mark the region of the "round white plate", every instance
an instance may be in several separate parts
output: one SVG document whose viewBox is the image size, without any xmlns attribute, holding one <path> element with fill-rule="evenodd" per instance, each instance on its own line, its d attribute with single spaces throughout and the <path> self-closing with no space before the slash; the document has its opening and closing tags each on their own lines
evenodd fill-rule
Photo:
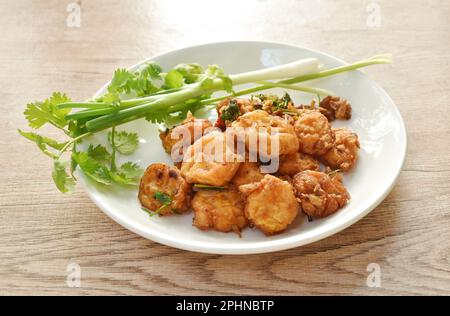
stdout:
<svg viewBox="0 0 450 316">
<path fill-rule="evenodd" d="M 297 220 L 283 233 L 268 238 L 258 230 L 244 229 L 241 239 L 235 233 L 203 232 L 192 226 L 192 213 L 178 216 L 160 217 L 150 217 L 141 208 L 137 198 L 137 189 L 125 189 L 121 187 L 102 187 L 94 184 L 79 174 L 90 197 L 100 209 L 117 222 L 132 231 L 148 239 L 177 248 L 198 252 L 222 254 L 250 254 L 276 251 L 301 246 L 324 238 L 340 231 L 359 220 L 373 209 L 385 198 L 392 188 L 401 170 L 405 157 L 407 141 L 403 120 L 396 106 L 383 89 L 360 71 L 355 71 L 308 83 L 315 86 L 328 89 L 349 100 L 353 107 L 353 116 L 351 120 L 333 122 L 333 126 L 347 126 L 358 133 L 361 145 L 359 162 L 353 171 L 344 175 L 344 182 L 352 198 L 348 205 L 331 216 L 311 222 Z M 218 64 L 231 74 L 287 63 L 301 58 L 316 57 L 328 68 L 345 64 L 342 60 L 317 51 L 283 44 L 264 42 L 224 42 L 202 45 L 173 51 L 147 59 L 157 61 L 165 70 L 179 63 L 197 62 L 205 66 L 209 64 Z M 143 168 L 154 162 L 165 162 L 170 163 L 170 159 L 163 149 L 158 136 L 158 127 L 142 119 L 125 125 L 119 128 L 138 132 L 141 139 L 140 147 L 133 155 L 125 158 L 138 162 Z M 289 91 L 295 102 L 308 102 L 313 96 Z M 106 134 L 100 134 L 90 138 L 87 142 L 98 143 L 106 143 Z M 145 61 L 130 68 L 136 70 Z M 104 87 L 95 95 L 97 96 L 105 91 Z"/>
</svg>

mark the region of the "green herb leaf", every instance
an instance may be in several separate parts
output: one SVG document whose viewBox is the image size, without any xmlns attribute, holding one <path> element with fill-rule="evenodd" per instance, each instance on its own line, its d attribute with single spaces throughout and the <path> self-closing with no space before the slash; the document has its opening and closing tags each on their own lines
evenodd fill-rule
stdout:
<svg viewBox="0 0 450 316">
<path fill-rule="evenodd" d="M 168 195 L 162 192 L 157 192 L 154 194 L 154 198 L 156 199 L 164 205 L 166 206 L 171 204 L 170 203 L 172 202 L 172 198 Z"/>
<path fill-rule="evenodd" d="M 55 183 L 57 188 L 63 193 L 72 192 L 75 186 L 75 182 L 74 178 L 69 175 L 66 170 L 67 164 L 67 162 L 63 162 L 56 160 L 54 162 L 54 168 L 52 173 L 52 177 Z"/>
<path fill-rule="evenodd" d="M 125 131 L 121 131 L 119 132 L 115 131 L 114 138 L 114 145 L 112 143 L 112 135 L 110 131 L 108 134 L 108 140 L 112 147 L 113 146 L 115 146 L 116 150 L 120 153 L 124 155 L 129 155 L 131 154 L 138 148 L 139 144 L 139 138 L 137 133 L 129 133 Z"/>
<path fill-rule="evenodd" d="M 50 151 L 48 147 L 50 147 L 59 151 L 60 150 L 65 146 L 67 142 L 59 142 L 51 138 L 39 135 L 33 132 L 25 132 L 19 129 L 18 132 L 24 137 L 36 143 L 39 149 L 45 154 L 53 158 L 57 158 L 57 154 Z"/>
<path fill-rule="evenodd" d="M 164 79 L 165 84 L 165 88 L 171 89 L 176 88 L 183 86 L 184 82 L 183 75 L 176 70 L 172 70 L 168 72 Z"/>
<path fill-rule="evenodd" d="M 117 183 L 127 185 L 137 185 L 141 176 L 143 172 L 143 170 L 140 166 L 135 163 L 129 162 L 127 162 L 123 164 L 116 170 L 110 172 L 111 178 Z"/>
<path fill-rule="evenodd" d="M 95 160 L 88 156 L 87 152 L 77 152 L 72 154 L 72 156 L 81 169 L 88 177 L 97 182 L 106 185 L 112 185 L 112 180 L 108 168 L 104 165 Z"/>
<path fill-rule="evenodd" d="M 111 158 L 111 155 L 104 146 L 100 145 L 95 146 L 95 147 L 91 144 L 90 144 L 87 152 L 89 157 L 99 162 L 106 163 L 110 162 Z"/>
<path fill-rule="evenodd" d="M 158 79 L 160 78 L 160 74 L 162 71 L 162 67 L 158 64 L 152 61 L 150 61 L 143 69 L 140 73 L 147 74 L 152 78 L 154 79 Z"/>
<path fill-rule="evenodd" d="M 26 108 L 24 114 L 29 123 L 30 127 L 37 129 L 41 127 L 47 123 L 49 123 L 59 128 L 64 128 L 67 124 L 65 117 L 70 111 L 70 109 L 58 109 L 57 105 L 72 101 L 66 95 L 59 92 L 54 92 L 51 97 L 42 102 L 29 103 Z"/>
<path fill-rule="evenodd" d="M 238 107 L 237 101 L 233 99 L 229 101 L 229 105 L 225 108 L 222 111 L 221 116 L 221 120 L 224 121 L 229 121 L 231 122 L 237 119 L 237 118 L 240 114 L 239 105 Z"/>
<path fill-rule="evenodd" d="M 217 65 L 209 65 L 206 70 L 204 74 L 201 76 L 200 85 L 201 87 L 206 89 L 211 88 L 214 81 L 214 79 L 221 79 L 223 83 L 223 87 L 226 92 L 232 93 L 233 91 L 232 86 L 233 86 L 231 78 L 227 75 L 225 73 L 222 68 L 221 68 Z"/>
<path fill-rule="evenodd" d="M 196 82 L 204 71 L 202 66 L 197 63 L 188 63 L 186 64 L 180 64 L 174 67 L 174 69 L 182 75 L 186 83 L 189 84 Z"/>
</svg>

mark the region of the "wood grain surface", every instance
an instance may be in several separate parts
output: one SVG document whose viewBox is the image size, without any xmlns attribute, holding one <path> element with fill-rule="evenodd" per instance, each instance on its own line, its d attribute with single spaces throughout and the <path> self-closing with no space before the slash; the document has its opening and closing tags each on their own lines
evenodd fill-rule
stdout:
<svg viewBox="0 0 450 316">
<path fill-rule="evenodd" d="M 0 189 L 0 295 L 39 294 L 43 295 L 110 294 L 286 294 L 290 295 L 323 294 L 450 294 L 450 78 L 450 1 L 375 1 L 344 0 L 296 1 L 255 0 L 243 1 L 191 1 L 81 0 L 81 27 L 67 27 L 69 0 L 6 0 L 0 2 L 0 114 L 0 162 L 2 167 Z M 66 91 L 75 99 L 87 99 L 110 78 L 114 68 L 129 66 L 147 57 L 170 50 L 206 42 L 238 39 L 280 41 L 318 49 L 350 61 L 382 52 L 391 52 L 396 60 L 392 66 L 366 69 L 367 74 L 382 85 L 397 103 L 406 122 L 409 140 L 407 162 L 395 188 L 385 201 L 365 218 L 344 231 L 326 239 L 297 249 L 262 255 L 240 256 L 208 255 L 177 250 L 146 240 L 123 228 L 103 214 L 80 189 L 73 195 L 61 195 L 55 188 L 50 177 L 51 163 L 29 143 L 20 138 L 15 129 L 27 127 L 22 115 L 25 103 L 45 98 L 54 90 Z M 81 288 L 67 287 L 67 266 L 71 261 L 81 266 Z M 367 287 L 367 265 L 377 263 L 381 269 L 381 287 Z"/>
</svg>

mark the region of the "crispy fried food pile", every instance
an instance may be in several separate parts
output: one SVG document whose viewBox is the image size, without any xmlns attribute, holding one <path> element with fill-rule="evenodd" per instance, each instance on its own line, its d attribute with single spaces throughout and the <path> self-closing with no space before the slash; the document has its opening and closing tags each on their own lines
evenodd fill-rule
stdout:
<svg viewBox="0 0 450 316">
<path fill-rule="evenodd" d="M 345 206 L 351 200 L 343 181 L 343 172 L 348 172 L 356 167 L 360 145 L 357 134 L 346 128 L 334 128 L 330 125 L 336 120 L 347 120 L 351 119 L 352 107 L 348 101 L 335 96 L 329 96 L 318 102 L 313 100 L 310 105 L 294 105 L 288 94 L 281 97 L 269 95 L 259 95 L 246 99 L 226 99 L 217 105 L 218 118 L 214 127 L 209 120 L 196 118 L 191 114 L 179 125 L 160 134 L 164 149 L 170 153 L 176 167 L 160 163 L 150 165 L 142 178 L 138 197 L 143 207 L 162 216 L 194 210 L 193 225 L 201 230 L 211 230 L 221 232 L 234 232 L 240 235 L 243 228 L 250 227 L 258 229 L 268 236 L 286 231 L 301 214 L 307 215 L 310 220 L 329 216 Z M 182 156 L 182 162 L 175 160 L 175 153 Z"/>
</svg>

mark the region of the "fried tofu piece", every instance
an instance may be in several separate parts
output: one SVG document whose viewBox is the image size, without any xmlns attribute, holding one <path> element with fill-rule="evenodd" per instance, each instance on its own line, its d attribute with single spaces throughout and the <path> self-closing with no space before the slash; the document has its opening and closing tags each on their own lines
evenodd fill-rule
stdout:
<svg viewBox="0 0 450 316">
<path fill-rule="evenodd" d="M 249 112 L 241 116 L 231 124 L 236 136 L 243 135 L 246 147 L 249 152 L 256 152 L 260 156 L 270 157 L 274 155 L 289 154 L 297 152 L 299 148 L 299 142 L 293 127 L 288 121 L 278 116 L 273 116 L 262 110 L 254 110 L 256 111 Z M 276 151 L 272 152 L 272 144 Z M 265 152 L 260 151 L 265 146 Z"/>
<path fill-rule="evenodd" d="M 243 198 L 239 191 L 234 187 L 232 186 L 224 190 L 201 190 L 196 193 L 192 201 L 192 206 L 195 216 L 193 222 L 194 226 L 202 230 L 209 230 L 211 229 L 222 232 L 228 232 L 233 231 L 239 234 L 241 230 L 247 226 L 248 222 L 244 214 L 244 207 L 245 203 Z"/>
<path fill-rule="evenodd" d="M 240 166 L 232 181 L 235 186 L 238 187 L 242 185 L 254 182 L 259 182 L 264 176 L 265 175 L 261 172 L 259 164 L 255 162 L 245 162 L 240 164 Z"/>
<path fill-rule="evenodd" d="M 218 131 L 214 131 L 197 140 L 194 144 L 190 146 L 184 156 L 181 166 L 181 173 L 185 178 L 188 183 L 204 184 L 214 186 L 223 186 L 229 183 L 237 172 L 240 164 L 238 156 L 233 147 L 228 145 L 227 137 L 233 137 Z"/>
<path fill-rule="evenodd" d="M 198 139 L 208 132 L 208 128 L 209 129 L 213 127 L 212 123 L 207 119 L 203 119 L 195 118 L 189 111 L 187 118 L 179 125 L 160 133 L 159 136 L 161 140 L 163 147 L 167 153 L 171 155 L 173 162 L 181 162 L 183 155 L 183 150 L 192 144 Z"/>
<path fill-rule="evenodd" d="M 302 153 L 298 152 L 293 154 L 280 156 L 278 174 L 283 175 L 293 176 L 298 173 L 305 170 L 319 170 L 320 166 L 318 161 L 313 157 L 309 155 Z"/>
<path fill-rule="evenodd" d="M 313 218 L 322 218 L 330 215 L 334 213 L 345 205 L 351 197 L 342 183 L 342 176 L 339 174 L 329 175 L 322 172 L 308 170 L 299 173 L 293 177 L 293 185 L 295 189 L 296 195 L 304 213 Z"/>
<path fill-rule="evenodd" d="M 352 169 L 355 165 L 358 158 L 358 154 L 360 147 L 360 145 L 357 134 L 345 128 L 332 128 L 335 135 L 335 141 L 333 147 L 326 153 L 320 157 L 320 160 L 326 165 L 334 169 L 340 169 L 343 171 L 347 171 Z"/>
<path fill-rule="evenodd" d="M 298 118 L 294 123 L 294 128 L 300 144 L 300 151 L 307 154 L 314 155 L 323 155 L 333 146 L 334 140 L 334 136 L 330 124 L 325 116 L 316 110 L 301 110 Z"/>
<path fill-rule="evenodd" d="M 174 213 L 182 213 L 189 210 L 190 200 L 191 185 L 186 182 L 177 168 L 161 163 L 154 163 L 147 168 L 140 182 L 138 197 L 141 205 L 151 211 L 157 211 L 161 215 L 168 215 Z"/>
<path fill-rule="evenodd" d="M 276 177 L 271 175 L 265 175 L 261 181 L 240 186 L 239 190 L 246 195 L 245 214 L 249 221 L 255 226 L 263 231 L 267 235 L 272 235 L 284 231 L 294 220 L 298 216 L 299 205 L 294 194 L 294 190 L 291 184 Z"/>
</svg>

